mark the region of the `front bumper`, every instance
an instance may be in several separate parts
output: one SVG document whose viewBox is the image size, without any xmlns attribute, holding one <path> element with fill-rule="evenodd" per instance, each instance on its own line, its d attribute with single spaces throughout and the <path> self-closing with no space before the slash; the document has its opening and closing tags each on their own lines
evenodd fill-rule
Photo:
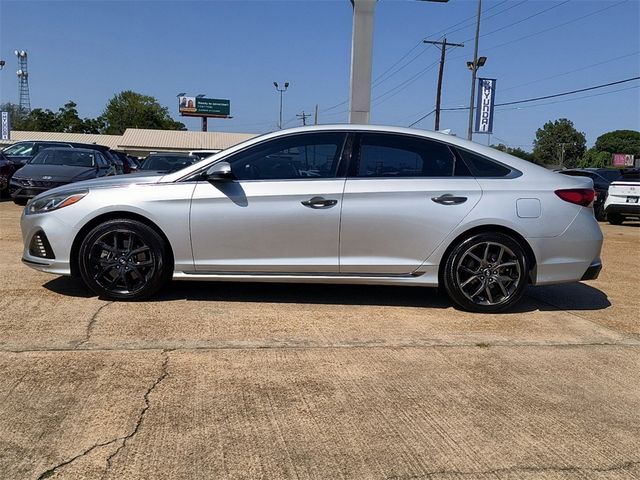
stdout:
<svg viewBox="0 0 640 480">
<path fill-rule="evenodd" d="M 57 215 L 47 214 L 23 215 L 21 221 L 21 226 L 23 242 L 23 250 L 22 261 L 30 267 L 40 271 L 60 275 L 71 275 L 70 260 L 70 248 L 77 231 L 65 223 L 61 221 Z M 30 251 L 30 245 L 33 238 L 38 232 L 42 232 L 46 235 L 53 258 L 45 258 L 33 255 Z"/>
<path fill-rule="evenodd" d="M 9 185 L 9 194 L 15 199 L 30 199 L 40 194 L 49 190 L 66 184 L 67 183 L 47 182 L 38 182 L 40 185 L 23 185 L 21 182 L 11 179 Z"/>
</svg>

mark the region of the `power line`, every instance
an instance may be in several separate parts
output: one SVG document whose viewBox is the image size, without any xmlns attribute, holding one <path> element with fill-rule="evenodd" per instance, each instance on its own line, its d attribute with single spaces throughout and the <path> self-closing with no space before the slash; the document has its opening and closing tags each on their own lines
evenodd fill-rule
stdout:
<svg viewBox="0 0 640 480">
<path fill-rule="evenodd" d="M 377 96 L 372 99 L 372 105 L 376 100 L 380 100 L 381 98 L 391 94 L 388 98 L 377 103 L 379 104 L 391 98 L 399 93 L 417 80 L 422 76 L 435 67 L 439 62 L 438 60 L 431 64 L 408 79 L 383 93 Z"/>
<path fill-rule="evenodd" d="M 507 25 L 486 33 L 479 36 L 484 37 L 498 32 L 514 26 L 524 22 L 530 19 L 542 14 L 559 7 L 569 2 L 571 0 L 566 0 L 562 2 L 555 4 L 548 8 L 542 10 L 517 21 L 511 23 Z M 473 39 L 473 37 L 471 38 L 465 41 L 465 42 L 469 41 Z"/>
<path fill-rule="evenodd" d="M 468 28 L 474 26 L 476 19 L 476 15 L 474 15 L 469 17 L 464 20 L 431 35 L 428 38 L 434 37 L 436 35 L 445 33 L 449 35 Z M 505 12 L 526 3 L 526 0 L 522 0 L 519 2 L 514 4 L 511 0 L 512 5 L 491 15 L 484 17 L 485 21 L 498 15 L 500 15 Z M 508 2 L 503 1 L 483 11 L 486 13 Z M 472 21 L 472 23 L 468 25 L 459 28 L 455 30 L 451 30 L 449 29 L 469 21 Z"/>
<path fill-rule="evenodd" d="M 640 51 L 636 51 L 628 54 L 623 55 L 585 66 L 565 72 L 550 76 L 530 81 L 526 83 L 513 86 L 499 90 L 503 92 L 544 81 L 581 71 L 597 66 L 613 62 L 621 59 L 640 54 Z"/>
<path fill-rule="evenodd" d="M 626 83 L 637 80 L 640 80 L 640 76 L 637 76 L 621 80 L 570 91 L 538 97 L 514 101 L 499 103 L 495 104 L 495 107 L 507 106 L 525 103 L 564 96 L 607 87 L 610 86 Z M 443 111 L 462 111 L 469 110 L 469 107 L 456 107 L 454 108 L 447 108 L 441 110 Z M 432 111 L 423 116 L 419 119 L 411 124 L 410 127 L 415 125 L 435 112 L 433 109 Z M 604 93 L 614 93 L 617 91 L 627 90 L 627 89 L 623 89 Z M 639 87 L 632 87 L 628 89 L 638 88 Z"/>
<path fill-rule="evenodd" d="M 561 100 L 551 102 L 547 102 L 531 105 L 521 107 L 507 108 L 503 108 L 497 109 L 500 111 L 518 110 L 522 109 L 531 108 L 548 105 L 567 102 L 577 100 L 611 94 L 620 92 L 624 91 L 633 90 L 638 88 L 638 86 L 634 86 L 595 94 L 587 95 Z"/>
</svg>

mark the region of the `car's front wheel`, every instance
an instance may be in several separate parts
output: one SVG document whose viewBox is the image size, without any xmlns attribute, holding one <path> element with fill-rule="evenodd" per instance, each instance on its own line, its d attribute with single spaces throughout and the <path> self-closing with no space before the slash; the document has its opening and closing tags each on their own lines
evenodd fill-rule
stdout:
<svg viewBox="0 0 640 480">
<path fill-rule="evenodd" d="M 465 310 L 486 313 L 502 311 L 511 307 L 520 300 L 526 287 L 529 267 L 525 251 L 519 243 L 507 234 L 497 233 L 482 233 L 470 236 L 457 244 L 452 250 L 446 260 L 442 278 L 446 291 L 455 304 Z"/>
<path fill-rule="evenodd" d="M 153 228 L 139 221 L 128 219 L 117 219 L 104 222 L 91 230 L 82 241 L 79 251 L 79 269 L 83 280 L 94 292 L 103 297 L 120 300 L 138 300 L 150 297 L 161 289 L 168 281 L 172 272 L 170 261 L 170 254 L 165 241 Z"/>
</svg>

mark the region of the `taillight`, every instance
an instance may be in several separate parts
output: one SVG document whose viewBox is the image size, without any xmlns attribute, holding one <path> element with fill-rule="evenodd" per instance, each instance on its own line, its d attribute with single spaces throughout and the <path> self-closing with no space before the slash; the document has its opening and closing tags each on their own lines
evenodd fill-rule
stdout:
<svg viewBox="0 0 640 480">
<path fill-rule="evenodd" d="M 595 196 L 595 191 L 592 189 L 562 189 L 560 190 L 556 190 L 555 194 L 563 200 L 571 203 L 586 207 L 590 206 L 594 200 Z"/>
</svg>

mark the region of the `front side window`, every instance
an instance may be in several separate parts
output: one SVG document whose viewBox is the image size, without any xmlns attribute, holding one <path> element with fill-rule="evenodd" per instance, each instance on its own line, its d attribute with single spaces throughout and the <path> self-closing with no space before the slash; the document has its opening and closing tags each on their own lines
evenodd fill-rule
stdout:
<svg viewBox="0 0 640 480">
<path fill-rule="evenodd" d="M 453 176 L 456 162 L 453 154 L 447 145 L 435 141 L 407 136 L 386 134 L 363 134 L 361 138 L 359 158 L 356 175 L 360 177 L 448 177 Z"/>
<path fill-rule="evenodd" d="M 232 156 L 227 160 L 230 164 L 234 177 L 239 180 L 273 180 L 335 178 L 345 138 L 345 133 L 324 132 L 318 133 L 295 135 L 268 141 Z"/>
</svg>

